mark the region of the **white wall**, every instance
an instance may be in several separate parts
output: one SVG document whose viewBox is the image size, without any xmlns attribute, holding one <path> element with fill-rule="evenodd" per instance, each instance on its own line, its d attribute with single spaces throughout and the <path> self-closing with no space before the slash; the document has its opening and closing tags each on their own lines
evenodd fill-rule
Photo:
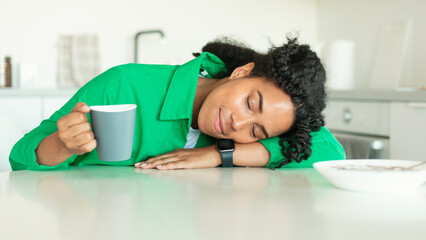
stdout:
<svg viewBox="0 0 426 240">
<path fill-rule="evenodd" d="M 258 50 L 266 50 L 269 45 L 268 36 L 276 45 L 284 41 L 287 31 L 300 31 L 300 41 L 304 43 L 314 43 L 317 39 L 317 0 L 217 0 L 213 1 L 191 0 L 76 0 L 72 1 L 58 0 L 16 0 L 10 1 L 0 0 L 0 53 L 12 55 L 14 60 L 24 63 L 38 63 L 40 68 L 40 88 L 56 88 L 56 42 L 59 34 L 75 34 L 96 33 L 100 36 L 101 70 L 103 71 L 115 65 L 131 62 L 133 58 L 133 37 L 136 31 L 160 28 L 167 34 L 168 41 L 166 45 L 160 47 L 156 36 L 141 38 L 140 45 L 140 59 L 145 62 L 181 63 L 192 58 L 191 53 L 199 50 L 204 44 L 220 35 L 229 35 L 245 41 Z M 160 52 L 161 56 L 155 57 Z"/>
<path fill-rule="evenodd" d="M 406 63 L 404 67 L 401 86 L 406 87 L 419 87 L 426 86 L 426 70 L 425 66 L 426 60 L 426 1 L 422 0 L 319 0 L 319 8 L 318 37 L 319 41 L 331 41 L 337 39 L 350 39 L 355 41 L 355 74 L 355 88 L 366 88 L 369 83 L 371 67 L 373 60 L 379 28 L 383 25 L 408 18 L 412 18 L 413 23 L 409 45 L 408 44 Z"/>
</svg>

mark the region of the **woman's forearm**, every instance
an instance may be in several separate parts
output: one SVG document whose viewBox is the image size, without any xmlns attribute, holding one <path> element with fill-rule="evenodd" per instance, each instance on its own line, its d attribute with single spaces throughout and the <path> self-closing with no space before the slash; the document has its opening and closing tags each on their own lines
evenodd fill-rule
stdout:
<svg viewBox="0 0 426 240">
<path fill-rule="evenodd" d="M 63 144 L 59 139 L 58 132 L 56 132 L 43 139 L 36 150 L 37 163 L 41 165 L 52 166 L 58 165 L 68 159 L 73 154 L 68 152 Z M 268 150 L 264 146 L 264 145 L 258 142 L 253 143 L 243 144 L 235 143 L 235 151 L 233 157 L 234 165 L 241 166 L 260 167 L 264 167 L 268 163 L 270 158 L 270 154 Z"/>
<path fill-rule="evenodd" d="M 233 157 L 234 166 L 235 165 L 240 166 L 263 167 L 268 163 L 270 158 L 270 154 L 268 150 L 265 148 L 263 144 L 258 142 L 253 142 L 255 143 L 241 144 L 235 143 L 235 151 Z"/>
<path fill-rule="evenodd" d="M 55 132 L 43 139 L 35 151 L 36 155 L 36 160 L 39 165 L 52 166 L 58 165 L 73 155 L 64 149 L 67 149 L 63 145 L 58 136 L 58 132 Z"/>
</svg>

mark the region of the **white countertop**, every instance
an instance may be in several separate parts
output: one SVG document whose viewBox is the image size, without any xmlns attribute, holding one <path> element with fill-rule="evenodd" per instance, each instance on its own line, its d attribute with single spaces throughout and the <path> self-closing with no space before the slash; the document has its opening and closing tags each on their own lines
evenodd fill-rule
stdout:
<svg viewBox="0 0 426 240">
<path fill-rule="evenodd" d="M 426 90 L 418 89 L 412 89 L 388 90 L 331 90 L 329 93 L 329 98 L 332 99 L 362 100 L 369 100 L 392 101 L 426 101 Z M 0 96 L 14 96 L 18 97 L 35 96 L 72 96 L 78 90 L 77 88 L 63 89 L 26 89 L 4 88 L 0 88 Z"/>
<path fill-rule="evenodd" d="M 0 239 L 186 239 L 245 239 L 292 239 L 338 240 L 363 239 L 406 239 L 415 240 L 426 239 L 426 184 L 412 192 L 397 194 L 383 194 L 361 193 L 342 190 L 335 188 L 313 169 L 273 170 L 257 168 L 209 169 L 165 171 L 136 169 L 132 167 L 115 167 L 93 166 L 64 171 L 48 172 L 21 171 L 9 173 L 0 173 Z"/>
<path fill-rule="evenodd" d="M 330 91 L 329 96 L 330 99 L 356 100 L 373 100 L 378 101 L 376 100 L 383 101 L 422 101 L 420 102 L 426 101 L 426 90 L 420 89 L 400 89 L 398 90 L 334 90 Z"/>
<path fill-rule="evenodd" d="M 0 97 L 4 96 L 11 97 L 33 97 L 54 96 L 71 96 L 79 90 L 75 88 L 65 89 L 26 89 L 4 88 L 0 88 Z"/>
</svg>

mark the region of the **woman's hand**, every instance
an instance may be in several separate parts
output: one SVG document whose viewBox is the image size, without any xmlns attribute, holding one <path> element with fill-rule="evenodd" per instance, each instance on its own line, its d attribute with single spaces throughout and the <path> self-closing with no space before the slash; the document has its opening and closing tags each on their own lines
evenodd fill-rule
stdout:
<svg viewBox="0 0 426 240">
<path fill-rule="evenodd" d="M 90 112 L 90 108 L 83 102 L 78 102 L 74 107 L 70 113 L 66 115 L 59 119 L 57 123 L 58 131 L 58 137 L 63 147 L 63 151 L 70 154 L 75 154 L 80 155 L 85 153 L 90 152 L 98 145 L 95 139 L 86 115 L 86 113 Z"/>
<path fill-rule="evenodd" d="M 85 103 L 81 102 L 76 104 L 70 113 L 59 119 L 57 123 L 58 131 L 55 132 L 43 139 L 35 150 L 37 163 L 41 165 L 52 166 L 60 164 L 73 155 L 76 154 L 80 155 L 84 153 L 92 151 L 96 146 L 97 144 L 92 131 L 86 115 L 91 110 Z"/>
<path fill-rule="evenodd" d="M 217 150 L 215 144 L 207 147 L 202 148 L 184 149 L 178 149 L 171 152 L 154 157 L 142 162 L 136 163 L 134 166 L 137 168 L 147 169 L 151 169 L 156 168 L 160 170 L 182 169 L 195 168 L 211 168 L 219 166 L 221 163 L 221 156 Z"/>
</svg>

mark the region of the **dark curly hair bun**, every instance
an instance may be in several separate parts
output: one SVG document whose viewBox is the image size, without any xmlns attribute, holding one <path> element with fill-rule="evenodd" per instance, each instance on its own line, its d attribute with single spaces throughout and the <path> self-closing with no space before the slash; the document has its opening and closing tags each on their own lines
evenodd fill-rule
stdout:
<svg viewBox="0 0 426 240">
<path fill-rule="evenodd" d="M 311 154 L 311 131 L 318 131 L 324 124 L 324 117 L 322 113 L 326 105 L 326 92 L 325 87 L 326 73 L 322 64 L 316 53 L 312 51 L 308 45 L 304 45 L 298 44 L 297 38 L 293 38 L 287 37 L 287 43 L 279 47 L 273 47 L 269 49 L 268 53 L 264 54 L 259 53 L 249 48 L 245 45 L 227 38 L 216 40 L 205 45 L 202 49 L 203 52 L 209 52 L 214 54 L 224 62 L 228 71 L 217 77 L 222 77 L 229 76 L 234 69 L 250 62 L 254 62 L 255 66 L 250 75 L 257 76 L 263 76 L 272 81 L 290 96 L 294 106 L 296 119 L 290 130 L 279 136 L 280 140 L 279 143 L 282 149 L 282 153 L 284 157 L 278 167 L 289 164 L 293 160 L 299 163 L 303 160 L 306 160 Z M 200 54 L 194 53 L 194 57 Z"/>
<path fill-rule="evenodd" d="M 287 44 L 280 47 L 270 49 L 269 53 L 270 69 L 270 76 L 276 83 L 280 87 L 289 94 L 296 109 L 296 119 L 294 124 L 289 131 L 280 136 L 280 145 L 284 146 L 285 141 L 289 145 L 283 148 L 283 154 L 286 158 L 281 164 L 281 166 L 290 163 L 292 159 L 299 162 L 308 158 L 311 154 L 310 145 L 311 147 L 311 139 L 310 132 L 319 130 L 324 124 L 324 117 L 322 113 L 326 105 L 326 94 L 325 87 L 326 73 L 322 64 L 316 53 L 312 51 L 308 45 L 299 45 L 296 39 L 289 39 Z"/>
</svg>

